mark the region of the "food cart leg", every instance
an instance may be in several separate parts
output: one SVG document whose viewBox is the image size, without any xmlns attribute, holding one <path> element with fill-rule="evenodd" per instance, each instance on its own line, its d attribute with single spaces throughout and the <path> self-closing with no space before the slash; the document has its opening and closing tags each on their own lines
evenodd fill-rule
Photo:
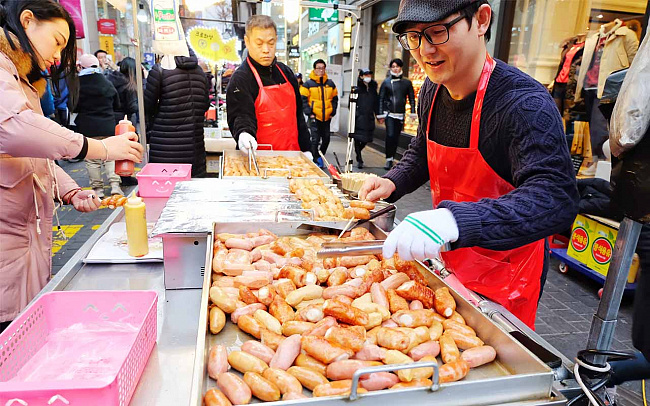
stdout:
<svg viewBox="0 0 650 406">
<path fill-rule="evenodd" d="M 640 233 L 642 225 L 626 217 L 621 223 L 611 262 L 604 285 L 602 297 L 597 312 L 593 318 L 587 345 L 588 349 L 608 350 L 612 342 L 617 321 L 617 316 L 626 284 L 627 278 Z M 605 356 L 596 355 L 592 362 L 601 366 L 605 365 Z"/>
</svg>

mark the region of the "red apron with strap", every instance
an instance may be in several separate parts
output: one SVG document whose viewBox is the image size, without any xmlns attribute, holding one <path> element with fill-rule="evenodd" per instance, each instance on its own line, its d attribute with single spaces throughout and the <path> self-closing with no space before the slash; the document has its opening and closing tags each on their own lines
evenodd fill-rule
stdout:
<svg viewBox="0 0 650 406">
<path fill-rule="evenodd" d="M 295 90 L 282 70 L 278 67 L 285 80 L 283 84 L 264 86 L 257 71 L 247 58 L 248 63 L 259 86 L 259 92 L 255 102 L 255 108 L 257 123 L 257 130 L 256 137 L 258 144 L 271 144 L 274 150 L 291 151 L 299 151 L 297 118 L 296 109 L 296 97 Z"/>
<path fill-rule="evenodd" d="M 441 257 L 463 284 L 468 288 L 502 305 L 530 327 L 534 329 L 534 324 L 540 289 L 540 282 L 544 257 L 544 241 L 540 240 L 512 250 L 497 251 L 476 247 L 463 248 L 441 253 Z M 475 202 L 484 198 L 496 199 L 514 190 L 513 186 L 498 175 L 483 158 L 478 149 L 481 112 L 488 82 L 496 63 L 491 56 L 487 55 L 478 86 L 472 117 L 469 148 L 446 147 L 429 140 L 429 131 L 434 102 L 440 85 L 436 89 L 429 114 L 426 131 L 428 162 L 431 184 L 431 190 L 434 208 L 443 200 Z"/>
</svg>

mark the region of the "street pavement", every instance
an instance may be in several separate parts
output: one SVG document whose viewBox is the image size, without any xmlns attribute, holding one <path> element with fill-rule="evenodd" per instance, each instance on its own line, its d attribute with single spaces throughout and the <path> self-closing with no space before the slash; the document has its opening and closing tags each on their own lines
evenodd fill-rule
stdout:
<svg viewBox="0 0 650 406">
<path fill-rule="evenodd" d="M 558 269 L 559 262 L 552 259 L 547 280 L 539 306 L 536 324 L 536 332 L 571 360 L 578 351 L 585 348 L 592 318 L 597 309 L 599 302 L 597 292 L 601 285 L 576 272 L 561 274 Z M 92 213 L 79 213 L 68 205 L 59 210 L 60 222 L 69 238 L 66 242 L 55 235 L 53 254 L 53 273 L 57 272 L 74 254 L 111 213 L 111 209 L 105 208 Z M 626 295 L 621 305 L 617 327 L 611 349 L 629 351 L 633 349 L 631 338 L 633 297 Z M 415 192 L 402 198 L 397 203 L 397 218 L 401 220 L 410 212 L 432 209 L 429 184 L 427 182 Z M 625 384 L 618 388 L 619 405 L 641 405 L 641 385 L 638 381 Z M 360 171 L 384 175 L 384 155 L 367 147 L 363 152 L 363 157 L 366 167 Z M 83 162 L 74 163 L 60 161 L 61 166 L 82 187 L 89 187 L 88 175 Z M 335 162 L 332 152 L 336 152 L 342 164 L 345 159 L 346 143 L 345 138 L 334 135 L 326 157 L 331 164 Z M 125 193 L 130 192 L 134 187 L 123 186 Z M 107 186 L 106 193 L 111 190 Z"/>
</svg>

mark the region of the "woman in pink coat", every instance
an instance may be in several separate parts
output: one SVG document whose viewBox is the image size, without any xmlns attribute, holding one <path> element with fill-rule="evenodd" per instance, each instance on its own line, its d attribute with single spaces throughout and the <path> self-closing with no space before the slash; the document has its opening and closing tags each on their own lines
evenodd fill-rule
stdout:
<svg viewBox="0 0 650 406">
<path fill-rule="evenodd" d="M 53 160 L 65 158 L 99 158 L 108 160 L 125 159 L 140 162 L 142 157 L 142 147 L 137 141 L 137 135 L 133 133 L 100 141 L 88 139 L 57 124 L 42 115 L 39 99 L 45 88 L 45 79 L 38 73 L 55 66 L 52 83 L 58 83 L 59 75 L 74 73 L 76 52 L 74 23 L 65 9 L 53 0 L 0 0 L 0 332 L 37 295 L 50 279 L 53 213 L 58 204 L 72 204 L 78 211 L 87 212 L 96 210 L 101 202 L 89 191 L 83 191 Z"/>
</svg>

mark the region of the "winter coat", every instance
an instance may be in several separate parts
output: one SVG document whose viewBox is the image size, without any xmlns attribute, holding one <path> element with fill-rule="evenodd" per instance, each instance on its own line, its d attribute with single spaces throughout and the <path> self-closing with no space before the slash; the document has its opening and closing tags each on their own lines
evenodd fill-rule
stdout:
<svg viewBox="0 0 650 406">
<path fill-rule="evenodd" d="M 300 89 L 302 97 L 304 114 L 309 117 L 313 114 L 318 121 L 326 122 L 336 115 L 338 104 L 338 92 L 334 83 L 325 73 L 320 78 L 313 70 L 308 79 Z"/>
<path fill-rule="evenodd" d="M 585 43 L 583 58 L 583 62 L 579 71 L 575 100 L 580 100 L 582 90 L 587 72 L 589 70 L 599 38 L 603 36 L 607 36 L 604 47 L 599 68 L 597 97 L 601 98 L 607 77 L 612 73 L 630 66 L 637 52 L 639 46 L 639 42 L 635 33 L 628 28 L 622 25 L 622 21 L 617 20 L 616 25 L 607 33 L 604 32 L 604 26 L 602 26 L 599 32 L 588 38 Z"/>
<path fill-rule="evenodd" d="M 121 107 L 119 97 L 116 89 L 108 80 L 104 74 L 100 73 L 93 73 L 79 77 L 79 101 L 74 111 L 78 114 L 75 120 L 77 131 L 89 137 L 105 137 L 114 135 L 115 129 L 115 111 Z"/>
<path fill-rule="evenodd" d="M 360 77 L 357 84 L 358 95 L 355 118 L 355 126 L 354 139 L 358 141 L 367 143 L 372 142 L 375 125 L 375 116 L 379 114 L 378 92 L 377 91 L 378 86 L 377 82 L 373 80 L 367 84 Z"/>
<path fill-rule="evenodd" d="M 209 86 L 204 72 L 198 65 L 198 61 L 196 56 L 189 57 L 175 57 L 176 69 L 167 70 L 157 65 L 150 71 L 144 96 L 145 114 L 150 121 L 148 133 L 148 140 L 150 144 L 149 161 L 153 163 L 179 163 L 192 164 L 192 177 L 205 175 L 206 165 L 206 155 L 203 130 L 204 116 L 209 107 Z"/>
<path fill-rule="evenodd" d="M 138 106 L 137 93 L 135 88 L 129 88 L 129 80 L 125 75 L 117 71 L 112 71 L 107 77 L 107 78 L 115 88 L 119 97 L 120 105 L 119 107 L 114 109 L 115 125 L 126 116 L 130 118 L 134 114 L 138 112 Z"/>
<path fill-rule="evenodd" d="M 226 92 L 227 112 L 227 119 L 230 131 L 237 142 L 241 133 L 246 132 L 254 137 L 257 136 L 258 125 L 255 104 L 259 95 L 259 86 L 249 64 L 245 61 L 232 75 Z M 310 134 L 303 113 L 302 98 L 297 80 L 292 70 L 284 64 L 276 60 L 269 66 L 262 66 L 249 57 L 248 59 L 256 70 L 264 87 L 283 84 L 287 81 L 292 85 L 295 95 L 298 141 L 301 151 L 310 151 L 311 147 Z"/>
<path fill-rule="evenodd" d="M 0 290 L 0 322 L 13 320 L 40 291 L 50 279 L 52 238 L 52 219 L 54 208 L 54 193 L 57 189 L 61 197 L 79 186 L 52 160 L 79 156 L 84 144 L 84 137 L 61 126 L 42 115 L 39 91 L 44 92 L 45 80 L 41 79 L 31 85 L 26 78 L 32 67 L 31 58 L 20 49 L 12 50 L 2 30 L 0 30 L 0 110 L 0 209 Z M 12 43 L 19 44 L 15 36 Z"/>
<path fill-rule="evenodd" d="M 379 94 L 379 98 L 380 118 L 385 118 L 389 113 L 404 114 L 406 111 L 406 99 L 409 98 L 412 115 L 416 113 L 416 107 L 414 91 L 411 81 L 401 76 L 396 77 L 390 74 L 384 81 L 381 86 Z"/>
</svg>

